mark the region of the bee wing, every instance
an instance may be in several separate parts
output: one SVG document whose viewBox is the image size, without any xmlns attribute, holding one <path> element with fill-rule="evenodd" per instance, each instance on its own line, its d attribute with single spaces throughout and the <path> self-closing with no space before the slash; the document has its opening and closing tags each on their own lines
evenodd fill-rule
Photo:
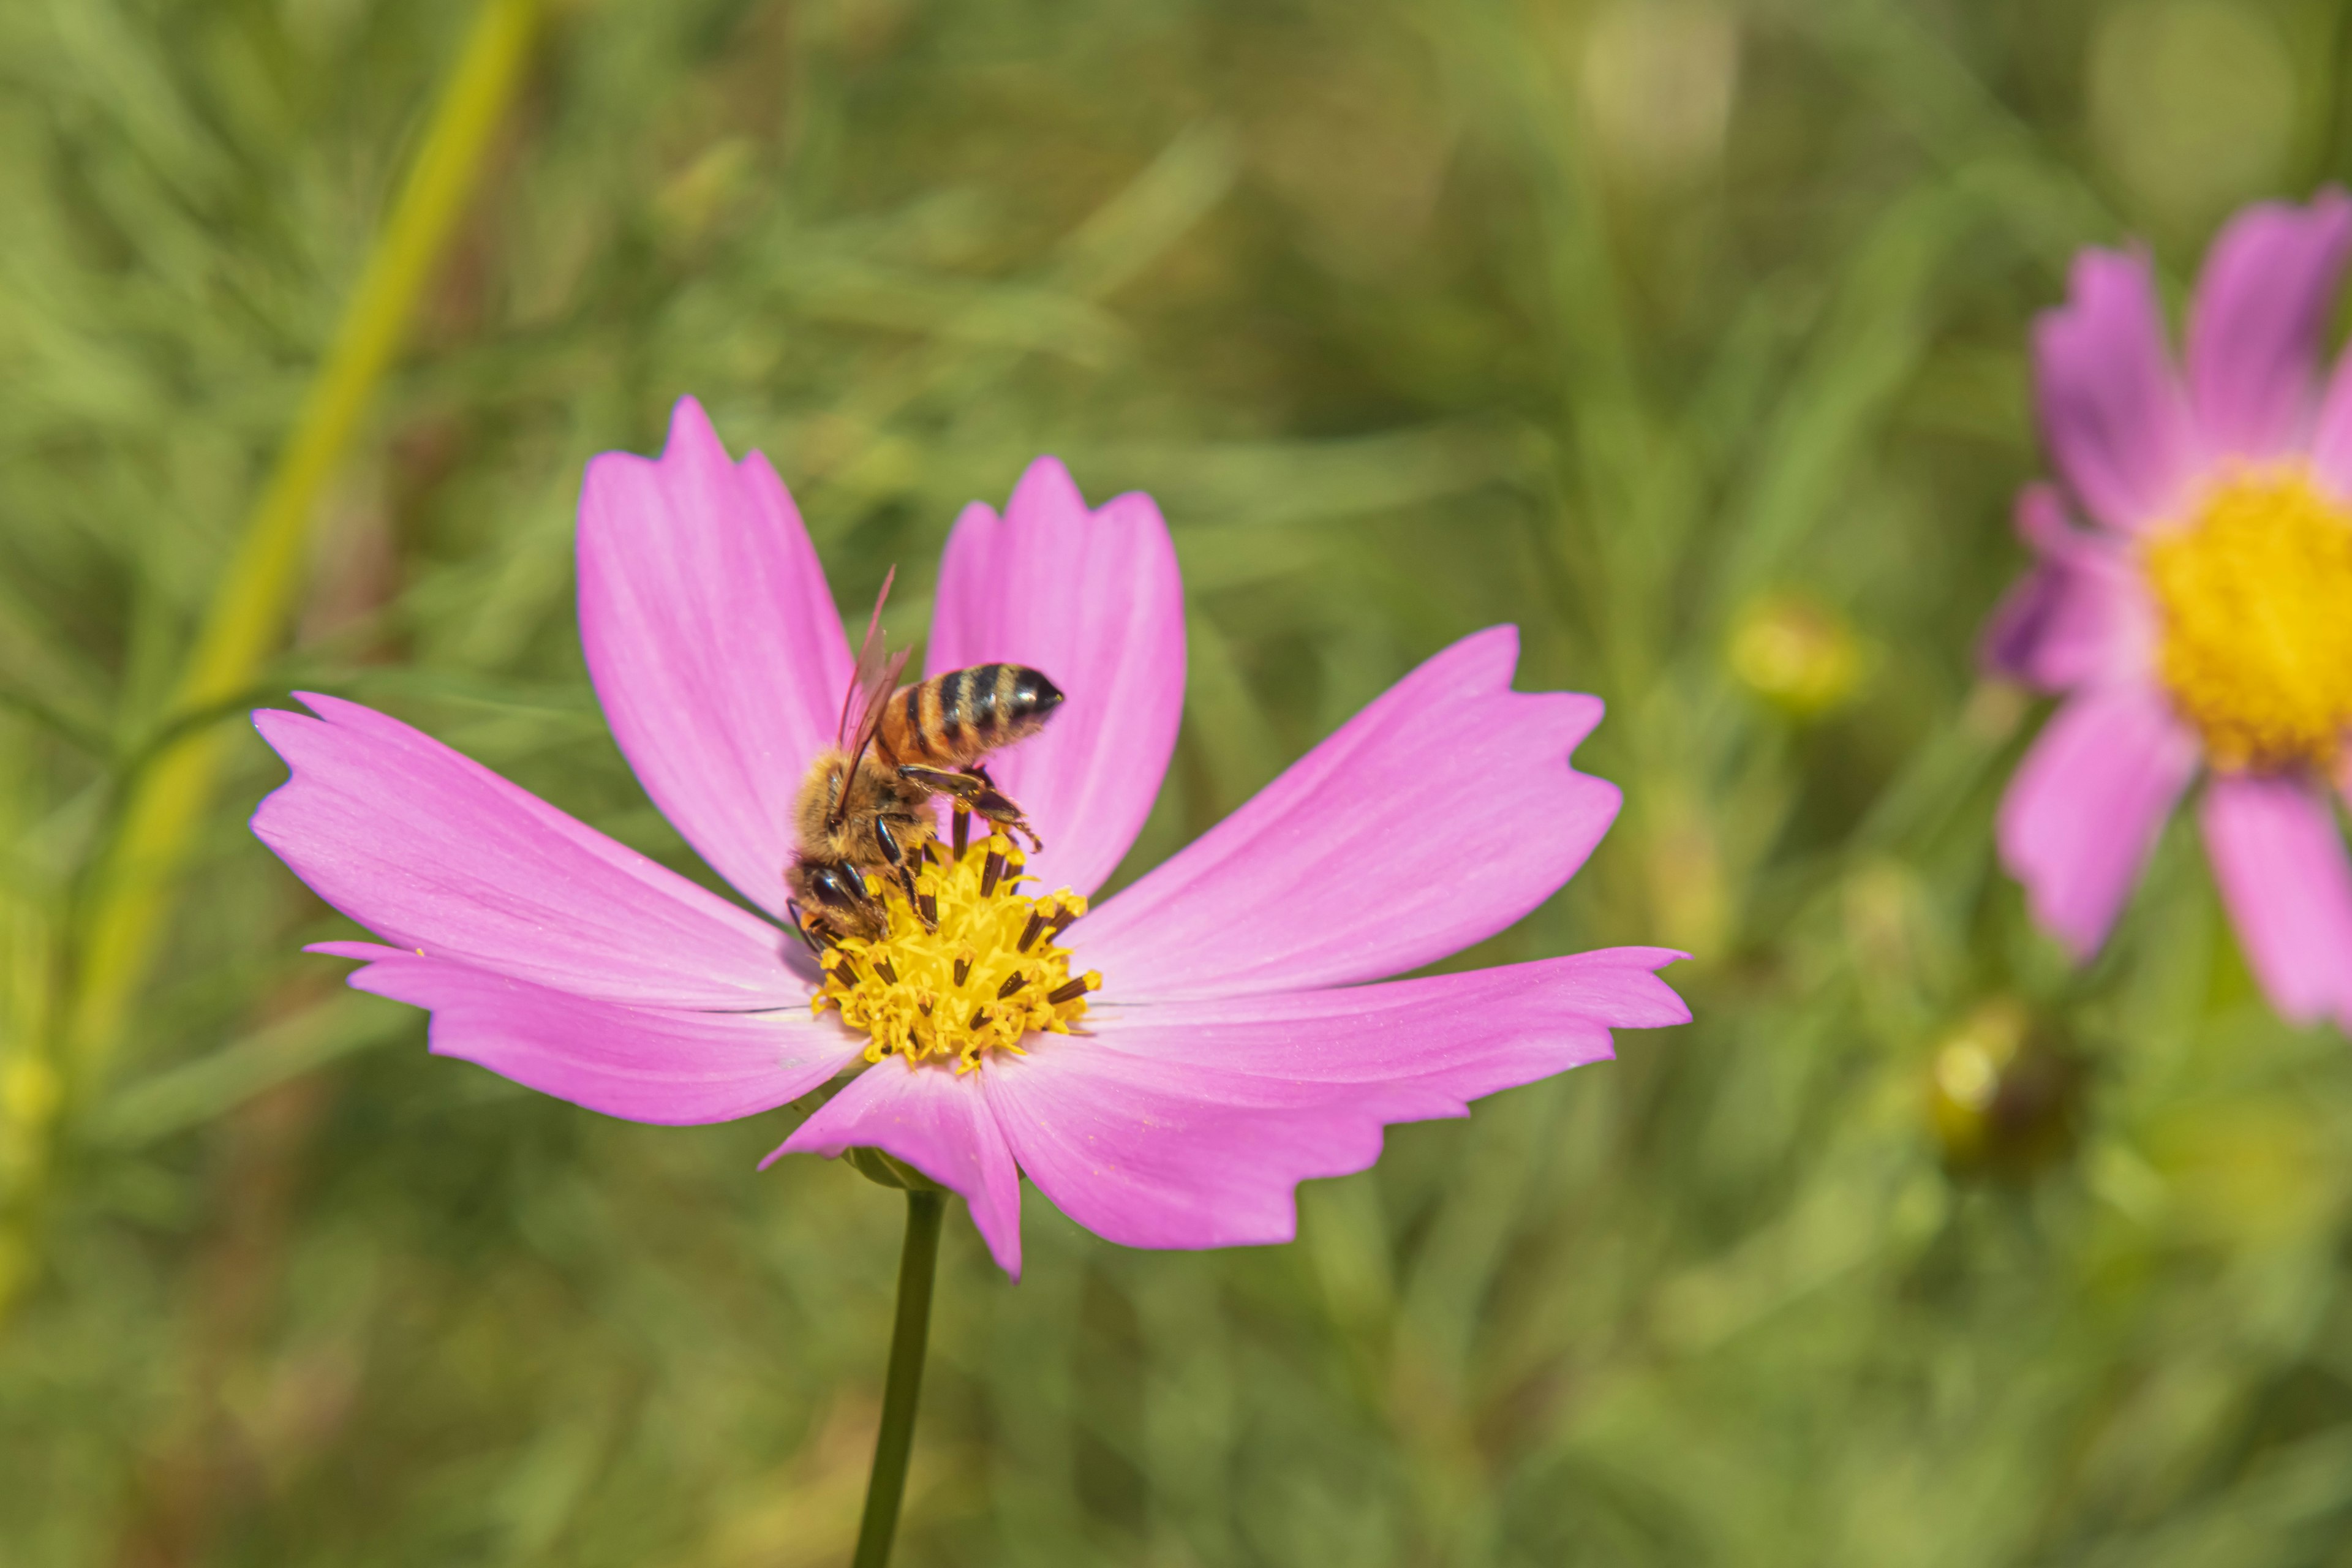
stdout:
<svg viewBox="0 0 2352 1568">
<path fill-rule="evenodd" d="M 850 788 L 864 752 L 874 738 L 887 704 L 910 656 L 911 648 L 888 654 L 880 628 L 880 614 L 895 574 L 895 566 L 886 577 L 860 650 L 852 686 L 845 698 L 837 739 L 848 760 L 841 791 L 827 819 L 836 828 L 845 817 Z"/>
<path fill-rule="evenodd" d="M 881 629 L 880 616 L 895 578 L 895 564 L 886 574 L 856 661 L 852 681 L 846 692 L 836 731 L 836 744 L 845 752 L 850 749 L 854 721 L 862 724 L 873 704 L 873 692 L 877 686 L 886 697 L 896 676 L 883 676 L 887 657 L 886 641 Z"/>
</svg>

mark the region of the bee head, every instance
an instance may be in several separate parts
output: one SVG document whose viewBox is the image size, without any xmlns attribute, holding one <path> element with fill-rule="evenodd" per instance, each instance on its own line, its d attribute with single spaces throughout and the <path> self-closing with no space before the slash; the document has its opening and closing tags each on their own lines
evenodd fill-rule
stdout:
<svg viewBox="0 0 2352 1568">
<path fill-rule="evenodd" d="M 805 859 L 795 862 L 787 871 L 786 883 L 809 912 L 841 933 L 869 939 L 877 938 L 887 931 L 887 914 L 880 903 L 867 892 L 861 873 L 845 863 Z"/>
</svg>

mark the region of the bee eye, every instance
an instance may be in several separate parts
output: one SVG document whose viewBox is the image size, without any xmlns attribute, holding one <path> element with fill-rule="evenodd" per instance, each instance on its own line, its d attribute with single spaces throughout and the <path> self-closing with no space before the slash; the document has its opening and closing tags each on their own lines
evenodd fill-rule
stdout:
<svg viewBox="0 0 2352 1568">
<path fill-rule="evenodd" d="M 838 868 L 825 867 L 818 869 L 811 879 L 811 889 L 818 901 L 835 908 L 847 908 L 856 901 L 862 888 L 852 882 Z"/>
</svg>

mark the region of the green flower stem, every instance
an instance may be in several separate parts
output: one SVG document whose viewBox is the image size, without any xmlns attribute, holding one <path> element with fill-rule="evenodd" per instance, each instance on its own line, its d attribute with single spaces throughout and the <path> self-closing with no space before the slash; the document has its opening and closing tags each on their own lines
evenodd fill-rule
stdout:
<svg viewBox="0 0 2352 1568">
<path fill-rule="evenodd" d="M 484 0 L 323 362 L 207 608 L 173 709 L 174 716 L 223 708 L 254 681 L 280 639 L 299 588 L 319 495 L 337 469 L 405 335 L 408 323 L 476 185 L 499 126 L 523 79 L 538 0 Z M 79 981 L 67 1028 L 73 1067 L 85 1089 L 100 1075 L 138 993 L 169 911 L 173 881 L 190 843 L 206 818 L 230 737 L 216 722 L 189 726 L 151 757 L 133 777 L 82 935 Z"/>
<path fill-rule="evenodd" d="M 853 1568 L 887 1568 L 903 1498 L 927 1349 L 928 1331 L 945 1194 L 935 1189 L 908 1191 L 908 1221 L 900 1264 L 896 1316 L 880 1425 Z"/>
</svg>

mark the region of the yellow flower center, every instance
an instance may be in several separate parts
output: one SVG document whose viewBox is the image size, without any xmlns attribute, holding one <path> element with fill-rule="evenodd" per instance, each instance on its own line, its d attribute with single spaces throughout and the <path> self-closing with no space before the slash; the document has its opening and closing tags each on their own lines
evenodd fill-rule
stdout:
<svg viewBox="0 0 2352 1568">
<path fill-rule="evenodd" d="M 826 977 L 812 1005 L 817 1013 L 836 1005 L 847 1026 L 868 1032 L 867 1062 L 897 1055 L 911 1063 L 954 1058 L 958 1074 L 976 1068 L 992 1048 L 1020 1052 L 1022 1039 L 1034 1031 L 1063 1033 L 1087 1011 L 1087 994 L 1100 987 L 1100 973 L 1069 974 L 1069 954 L 1055 942 L 1064 929 L 1086 912 L 1087 900 L 1066 889 L 1039 898 L 1018 892 L 1024 857 L 1003 835 L 994 834 L 958 854 L 936 843 L 916 888 L 937 929 L 927 930 L 895 882 L 878 889 L 889 917 L 889 932 L 877 942 L 845 937 L 821 957 Z"/>
<path fill-rule="evenodd" d="M 2337 758 L 2352 722 L 2352 511 L 2322 494 L 2296 470 L 2239 473 L 2217 486 L 2188 525 L 2156 536 L 2145 548 L 2146 569 L 2162 616 L 2160 671 L 2179 711 L 2201 731 L 2210 761 L 2221 768 L 2268 770 L 2306 763 L 2327 767 Z"/>
</svg>

